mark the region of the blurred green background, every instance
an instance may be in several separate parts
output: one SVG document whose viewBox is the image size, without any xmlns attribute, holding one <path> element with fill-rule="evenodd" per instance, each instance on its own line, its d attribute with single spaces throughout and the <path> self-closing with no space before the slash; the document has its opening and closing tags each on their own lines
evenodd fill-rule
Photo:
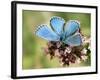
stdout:
<svg viewBox="0 0 100 80">
<path fill-rule="evenodd" d="M 80 26 L 83 34 L 88 37 L 89 35 L 90 37 L 90 30 L 91 30 L 90 28 L 91 24 L 90 26 L 91 15 L 88 13 L 80 13 L 58 12 L 49 12 L 39 11 L 23 10 L 22 14 L 23 28 L 22 27 L 23 31 L 22 30 L 23 38 L 23 51 L 22 64 L 22 68 L 25 69 L 30 69 L 43 68 L 47 68 L 62 67 L 58 60 L 59 59 L 54 58 L 53 60 L 50 60 L 50 57 L 45 55 L 45 54 L 42 48 L 46 46 L 47 41 L 43 39 L 40 38 L 34 34 L 35 31 L 38 26 L 39 25 L 43 24 L 47 24 L 49 28 L 50 26 L 50 18 L 54 16 L 58 16 L 63 18 L 66 22 L 69 20 L 78 20 L 80 22 Z M 69 66 L 72 66 L 76 67 L 83 66 L 89 66 L 90 64 L 90 60 L 88 60 L 79 64 L 73 64 Z"/>
</svg>

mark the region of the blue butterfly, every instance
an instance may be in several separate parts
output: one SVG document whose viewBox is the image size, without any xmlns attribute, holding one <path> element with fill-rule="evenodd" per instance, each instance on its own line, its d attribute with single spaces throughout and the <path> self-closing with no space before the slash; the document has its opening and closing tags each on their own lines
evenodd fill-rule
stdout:
<svg viewBox="0 0 100 80">
<path fill-rule="evenodd" d="M 39 26 L 38 27 L 35 33 L 36 35 L 40 37 L 49 41 L 60 41 L 68 45 L 73 46 L 78 46 L 82 44 L 82 38 L 80 32 L 79 34 L 80 25 L 78 21 L 74 20 L 69 20 L 66 24 L 64 19 L 60 17 L 55 16 L 50 19 L 50 22 L 51 30 L 47 25 L 43 24 Z"/>
</svg>

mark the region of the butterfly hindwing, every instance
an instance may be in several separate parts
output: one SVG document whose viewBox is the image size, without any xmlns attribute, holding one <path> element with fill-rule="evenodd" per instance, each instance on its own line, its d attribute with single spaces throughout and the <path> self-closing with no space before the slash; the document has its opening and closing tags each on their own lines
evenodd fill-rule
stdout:
<svg viewBox="0 0 100 80">
<path fill-rule="evenodd" d="M 81 33 L 76 33 L 78 34 L 75 34 L 67 38 L 66 39 L 64 42 L 64 43 L 69 45 L 72 46 L 78 46 L 82 44 L 82 38 L 80 34 Z"/>
<path fill-rule="evenodd" d="M 59 35 L 61 35 L 63 31 L 63 27 L 65 22 L 64 19 L 60 18 L 62 17 L 57 17 L 55 16 L 51 18 L 50 23 L 52 29 Z"/>
<path fill-rule="evenodd" d="M 72 20 L 68 21 L 65 25 L 64 30 L 66 38 L 67 37 L 73 34 L 77 31 L 78 31 L 80 27 L 80 23 L 78 21 L 74 20 Z"/>
<path fill-rule="evenodd" d="M 36 31 L 35 34 L 40 37 L 49 41 L 59 41 L 59 36 L 54 32 L 46 25 L 40 25 Z"/>
</svg>

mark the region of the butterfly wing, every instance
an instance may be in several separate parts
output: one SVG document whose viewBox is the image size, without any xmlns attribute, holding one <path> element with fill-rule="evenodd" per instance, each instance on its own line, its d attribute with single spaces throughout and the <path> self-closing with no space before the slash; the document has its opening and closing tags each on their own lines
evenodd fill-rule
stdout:
<svg viewBox="0 0 100 80">
<path fill-rule="evenodd" d="M 65 35 L 65 37 L 67 37 L 73 34 L 77 31 L 79 30 L 80 24 L 78 21 L 74 20 L 72 20 L 68 21 L 65 25 L 64 29 Z"/>
<path fill-rule="evenodd" d="M 46 26 L 48 25 L 40 25 L 36 31 L 35 34 L 40 37 L 49 41 L 59 41 L 59 36 L 54 32 L 50 29 L 48 29 L 50 28 Z"/>
<path fill-rule="evenodd" d="M 69 45 L 72 46 L 78 46 L 82 44 L 82 38 L 80 34 L 78 33 L 76 34 L 75 34 L 67 38 L 66 39 L 64 42 L 64 43 Z"/>
<path fill-rule="evenodd" d="M 63 18 L 59 17 L 55 17 L 57 16 L 53 17 L 52 17 L 50 21 L 51 28 L 59 35 L 61 35 L 63 31 L 63 27 L 65 22 Z"/>
</svg>

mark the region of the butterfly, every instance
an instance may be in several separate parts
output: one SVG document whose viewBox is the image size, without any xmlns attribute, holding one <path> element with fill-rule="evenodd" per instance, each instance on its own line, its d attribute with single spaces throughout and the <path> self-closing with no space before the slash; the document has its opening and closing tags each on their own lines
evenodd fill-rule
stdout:
<svg viewBox="0 0 100 80">
<path fill-rule="evenodd" d="M 62 18 L 57 16 L 53 16 L 50 20 L 50 27 L 52 28 L 50 28 L 45 24 L 39 25 L 35 32 L 35 33 L 37 36 L 49 41 L 59 41 L 63 42 L 63 43 L 68 45 L 71 46 L 78 46 L 82 44 L 82 37 L 80 33 L 79 34 L 80 24 L 77 20 L 69 20 L 69 21 L 65 23 L 65 20 Z"/>
</svg>

